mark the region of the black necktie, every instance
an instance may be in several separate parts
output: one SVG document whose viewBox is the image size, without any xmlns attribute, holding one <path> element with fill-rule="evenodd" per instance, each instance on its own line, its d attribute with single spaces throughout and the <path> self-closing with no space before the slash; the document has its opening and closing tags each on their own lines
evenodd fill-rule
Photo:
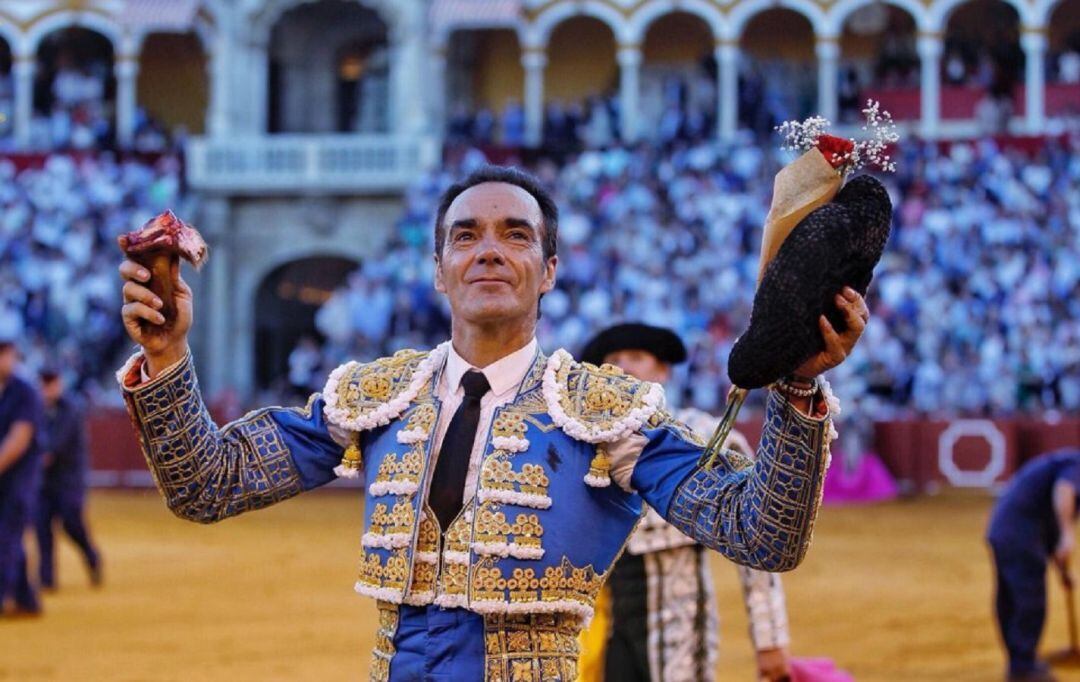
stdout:
<svg viewBox="0 0 1080 682">
<path fill-rule="evenodd" d="M 440 523 L 441 528 L 445 531 L 459 512 L 463 502 L 464 488 L 481 410 L 481 399 L 491 389 L 487 379 L 482 372 L 470 370 L 462 376 L 461 383 L 464 393 L 464 398 L 451 420 L 440 449 L 429 493 L 429 503 Z"/>
</svg>

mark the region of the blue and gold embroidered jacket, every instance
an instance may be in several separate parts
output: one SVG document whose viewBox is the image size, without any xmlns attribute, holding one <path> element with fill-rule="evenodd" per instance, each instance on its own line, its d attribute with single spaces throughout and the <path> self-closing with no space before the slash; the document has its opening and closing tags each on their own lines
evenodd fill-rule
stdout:
<svg viewBox="0 0 1080 682">
<path fill-rule="evenodd" d="M 685 534 L 738 563 L 771 572 L 795 568 L 809 546 L 828 457 L 828 419 L 809 419 L 776 394 L 770 395 L 756 463 L 729 451 L 720 466 L 707 470 L 700 461 L 704 443 L 664 410 L 660 387 L 631 378 L 615 368 L 577 363 L 564 351 L 537 356 L 513 400 L 496 411 L 487 439 L 477 490 L 444 534 L 425 501 L 432 474 L 432 440 L 441 407 L 433 392 L 445 363 L 446 344 L 430 352 L 405 351 L 368 363 L 349 363 L 333 371 L 323 393 L 313 395 L 305 408 L 262 408 L 218 429 L 202 403 L 191 356 L 145 385 L 133 378 L 138 356 L 119 372 L 126 402 L 153 476 L 170 509 L 182 518 L 208 523 L 278 502 L 344 475 L 363 475 L 366 493 L 358 592 L 387 602 L 464 608 L 483 614 L 564 613 L 590 617 L 596 594 L 642 513 L 642 498 Z M 605 444 L 638 432 L 647 441 L 632 471 L 630 492 L 610 483 Z M 340 439 L 341 432 L 350 434 L 348 448 Z"/>
</svg>

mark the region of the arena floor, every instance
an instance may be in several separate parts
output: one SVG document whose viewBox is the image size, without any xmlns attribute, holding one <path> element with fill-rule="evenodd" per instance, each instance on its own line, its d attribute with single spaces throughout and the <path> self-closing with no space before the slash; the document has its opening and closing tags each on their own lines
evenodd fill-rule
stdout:
<svg viewBox="0 0 1080 682">
<path fill-rule="evenodd" d="M 138 493 L 98 492 L 92 496 L 90 516 L 106 558 L 106 586 L 92 591 L 70 545 L 62 544 L 59 593 L 48 595 L 43 618 L 0 623 L 0 680 L 354 680 L 366 677 L 367 655 L 376 623 L 374 606 L 351 592 L 361 512 L 354 492 L 332 491 L 310 495 L 262 512 L 207 528 L 172 518 L 153 492 Z M 990 502 L 985 495 L 952 493 L 938 497 L 866 508 L 825 508 L 820 519 L 815 545 L 804 565 L 786 579 L 796 656 L 830 656 L 860 680 L 998 680 L 1003 666 L 991 614 L 991 571 L 981 534 Z M 718 558 L 714 560 L 722 613 L 721 680 L 753 680 L 753 664 L 735 571 Z M 1056 649 L 1068 641 L 1062 594 L 1054 585 L 1045 648 Z"/>
</svg>

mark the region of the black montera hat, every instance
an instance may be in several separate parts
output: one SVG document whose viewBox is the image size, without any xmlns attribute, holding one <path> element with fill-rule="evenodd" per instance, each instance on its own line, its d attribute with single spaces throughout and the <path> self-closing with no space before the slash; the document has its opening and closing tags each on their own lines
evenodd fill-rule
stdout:
<svg viewBox="0 0 1080 682">
<path fill-rule="evenodd" d="M 671 364 L 679 364 L 687 359 L 687 350 L 679 336 L 669 329 L 638 323 L 623 323 L 608 328 L 595 335 L 585 346 L 580 359 L 584 362 L 600 365 L 608 354 L 623 350 L 643 350 L 656 356 L 660 361 Z"/>
<path fill-rule="evenodd" d="M 865 174 L 853 179 L 842 188 L 833 201 L 813 211 L 794 228 L 767 267 L 754 299 L 749 328 L 734 344 L 728 360 L 728 373 L 732 382 L 740 388 L 751 389 L 768 385 L 796 370 L 798 366 L 825 348 L 817 318 L 823 313 L 838 333 L 846 331 L 847 325 L 833 298 L 847 285 L 864 296 L 869 286 L 874 267 L 880 259 L 889 236 L 892 208 L 887 191 L 879 181 Z"/>
</svg>

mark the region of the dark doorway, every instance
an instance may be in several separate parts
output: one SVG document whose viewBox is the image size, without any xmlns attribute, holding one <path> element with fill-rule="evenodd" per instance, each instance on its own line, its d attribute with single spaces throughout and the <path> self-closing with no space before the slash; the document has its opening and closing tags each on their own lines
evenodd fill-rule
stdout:
<svg viewBox="0 0 1080 682">
<path fill-rule="evenodd" d="M 320 346 L 325 340 L 315 326 L 315 314 L 345 280 L 348 274 L 359 267 L 359 263 L 349 259 L 333 256 L 298 259 L 277 267 L 263 281 L 258 290 L 256 303 L 255 340 L 256 385 L 261 389 L 276 387 L 288 389 L 289 355 L 305 336 L 314 339 Z"/>
</svg>

